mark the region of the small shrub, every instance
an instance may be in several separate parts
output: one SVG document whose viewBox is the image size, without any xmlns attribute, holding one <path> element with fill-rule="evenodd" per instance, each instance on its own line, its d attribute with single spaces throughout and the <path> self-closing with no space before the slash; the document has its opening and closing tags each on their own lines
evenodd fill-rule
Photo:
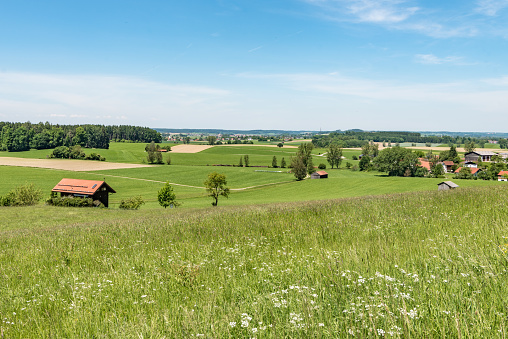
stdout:
<svg viewBox="0 0 508 339">
<path fill-rule="evenodd" d="M 85 198 L 69 196 L 65 196 L 61 197 L 57 196 L 58 193 L 52 192 L 50 198 L 46 199 L 46 204 L 49 205 L 64 207 L 103 207 L 103 205 L 100 201 L 89 198 Z"/>
<path fill-rule="evenodd" d="M 358 160 L 358 157 L 355 155 L 353 155 L 352 158 L 352 160 Z"/>
<path fill-rule="evenodd" d="M 29 184 L 19 186 L 13 190 L 12 190 L 5 196 L 0 198 L 0 206 L 28 206 L 37 204 L 42 198 L 42 191 L 36 188 L 33 183 Z"/>
<path fill-rule="evenodd" d="M 326 170 L 326 165 L 322 163 L 318 165 L 318 169 L 324 170 L 325 168 Z"/>
<path fill-rule="evenodd" d="M 142 197 L 140 196 L 134 196 L 136 197 L 132 197 L 122 200 L 119 206 L 120 209 L 128 209 L 135 210 L 139 209 L 139 207 L 145 203 Z"/>
</svg>

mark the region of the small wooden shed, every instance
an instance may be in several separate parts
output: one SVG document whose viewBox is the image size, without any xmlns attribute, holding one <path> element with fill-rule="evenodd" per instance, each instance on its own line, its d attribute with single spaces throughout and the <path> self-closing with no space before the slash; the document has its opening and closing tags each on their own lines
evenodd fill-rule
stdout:
<svg viewBox="0 0 508 339">
<path fill-rule="evenodd" d="M 85 180 L 77 179 L 73 179 L 63 178 L 52 190 L 52 192 L 60 192 L 61 196 L 69 196 L 85 198 L 89 198 L 100 201 L 105 207 L 108 207 L 108 197 L 109 193 L 116 193 L 116 191 L 109 186 L 105 181 Z"/>
<path fill-rule="evenodd" d="M 438 191 L 444 190 L 448 190 L 453 189 L 459 187 L 459 186 L 451 181 L 446 181 L 438 184 Z"/>
<path fill-rule="evenodd" d="M 324 171 L 318 171 L 311 174 L 311 179 L 319 179 L 328 178 L 328 173 Z"/>
</svg>

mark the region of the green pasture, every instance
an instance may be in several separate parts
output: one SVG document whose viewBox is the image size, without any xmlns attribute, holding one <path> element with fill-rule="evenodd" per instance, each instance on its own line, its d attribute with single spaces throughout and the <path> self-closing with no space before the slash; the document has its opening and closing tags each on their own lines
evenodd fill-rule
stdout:
<svg viewBox="0 0 508 339">
<path fill-rule="evenodd" d="M 253 338 L 503 338 L 507 327 L 508 211 L 506 207 L 507 185 L 440 192 L 422 192 L 324 201 L 194 209 L 138 210 L 58 208 L 45 206 L 1 208 L 0 231 L 0 331 L 5 338 Z"/>
<path fill-rule="evenodd" d="M 169 155 L 173 165 L 181 165 L 204 166 L 217 164 L 234 165 L 238 165 L 241 157 L 249 155 L 250 166 L 271 166 L 273 157 L 276 156 L 279 166 L 283 156 L 288 165 L 290 162 L 290 158 L 296 154 L 297 148 L 289 148 L 267 147 L 247 145 L 218 145 L 197 153 L 164 153 L 163 156 L 164 161 Z M 132 163 L 142 164 L 147 162 L 147 154 L 144 149 L 147 144 L 141 143 L 118 143 L 112 142 L 109 149 L 89 149 L 83 148 L 84 154 L 98 153 L 105 157 L 107 162 Z M 44 159 L 48 158 L 53 150 L 31 150 L 23 152 L 0 152 L 0 157 L 10 157 Z M 326 152 L 326 149 L 316 149 L 312 152 L 315 156 L 316 167 L 321 162 L 326 163 L 326 157 L 317 156 Z M 354 150 L 344 150 L 344 156 L 350 159 L 352 155 L 359 155 L 362 151 Z"/>
<path fill-rule="evenodd" d="M 4 195 L 10 190 L 23 183 L 33 183 L 48 196 L 52 188 L 63 178 L 70 178 L 96 180 L 106 180 L 118 193 L 110 195 L 110 208 L 115 209 L 122 199 L 140 195 L 147 202 L 141 209 L 160 208 L 157 201 L 157 193 L 166 181 L 172 182 L 177 197 L 183 204 L 181 208 L 204 207 L 210 205 L 211 199 L 207 197 L 203 184 L 209 173 L 215 171 L 226 175 L 231 192 L 230 199 L 220 199 L 219 205 L 224 206 L 262 204 L 285 202 L 332 199 L 348 197 L 378 195 L 418 191 L 433 191 L 437 189 L 436 184 L 446 179 L 389 177 L 378 172 L 363 172 L 340 169 L 327 170 L 329 174 L 329 179 L 296 181 L 293 175 L 285 170 L 281 173 L 256 171 L 278 171 L 284 169 L 266 169 L 229 167 L 160 165 L 147 168 L 126 169 L 88 172 L 78 172 L 32 168 L 0 166 L 0 175 L 8 179 L 0 182 L 0 195 Z M 474 180 L 455 180 L 461 188 L 485 186 L 507 186 L 505 182 Z M 196 186 L 187 187 L 183 185 Z"/>
</svg>

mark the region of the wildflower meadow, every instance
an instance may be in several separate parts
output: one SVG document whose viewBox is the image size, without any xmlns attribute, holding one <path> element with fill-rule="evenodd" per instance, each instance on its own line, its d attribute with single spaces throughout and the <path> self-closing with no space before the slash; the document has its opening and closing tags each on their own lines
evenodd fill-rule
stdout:
<svg viewBox="0 0 508 339">
<path fill-rule="evenodd" d="M 142 210 L 125 212 L 44 206 L 3 208 L 0 224 L 0 328 L 2 338 L 294 338 L 437 337 L 478 338 L 505 337 L 508 326 L 508 260 L 508 189 L 498 186 L 442 192 L 425 192 L 311 202 L 195 209 Z M 18 225 L 6 227 L 4 221 L 16 217 Z"/>
</svg>

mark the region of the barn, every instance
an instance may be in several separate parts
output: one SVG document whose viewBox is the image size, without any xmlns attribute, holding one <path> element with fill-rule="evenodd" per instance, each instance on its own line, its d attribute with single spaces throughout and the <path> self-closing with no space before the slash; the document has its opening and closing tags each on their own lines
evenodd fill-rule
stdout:
<svg viewBox="0 0 508 339">
<path fill-rule="evenodd" d="M 59 192 L 62 197 L 67 196 L 80 197 L 85 198 L 89 198 L 100 201 L 105 207 L 108 207 L 108 197 L 109 193 L 116 193 L 116 191 L 109 186 L 105 181 L 85 180 L 77 179 L 73 179 L 63 178 L 52 190 L 52 192 Z"/>
<path fill-rule="evenodd" d="M 319 179 L 328 178 L 328 173 L 324 171 L 318 171 L 311 174 L 311 179 Z"/>
<path fill-rule="evenodd" d="M 475 161 L 490 162 L 492 157 L 493 156 L 497 154 L 491 151 L 474 151 L 465 154 L 465 161 L 468 162 L 477 162 Z"/>
<path fill-rule="evenodd" d="M 459 186 L 451 181 L 446 181 L 438 184 L 438 191 L 444 190 L 448 190 L 453 189 L 459 187 Z"/>
</svg>

